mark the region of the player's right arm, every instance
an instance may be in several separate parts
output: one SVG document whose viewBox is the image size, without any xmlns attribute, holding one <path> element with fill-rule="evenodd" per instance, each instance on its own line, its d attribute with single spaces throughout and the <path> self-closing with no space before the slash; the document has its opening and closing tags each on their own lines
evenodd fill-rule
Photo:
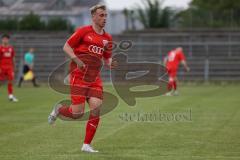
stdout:
<svg viewBox="0 0 240 160">
<path fill-rule="evenodd" d="M 181 62 L 181 63 L 184 67 L 187 72 L 191 71 L 190 70 L 190 67 L 189 69 L 187 62 L 186 63 L 186 59 L 183 53 L 182 52 L 179 54 L 179 58 Z"/>
<path fill-rule="evenodd" d="M 191 71 L 190 70 L 190 69 L 187 64 L 186 60 L 182 60 L 181 62 L 187 72 Z"/>
<path fill-rule="evenodd" d="M 77 64 L 79 68 L 80 68 L 84 67 L 84 63 L 78 58 L 77 57 L 74 52 L 70 45 L 69 46 L 68 42 L 66 42 L 63 48 L 64 52 Z"/>
<path fill-rule="evenodd" d="M 165 58 L 164 56 L 163 65 L 166 67 L 168 60 L 168 56 L 166 56 Z"/>
<path fill-rule="evenodd" d="M 16 66 L 15 67 L 16 62 L 15 64 L 16 61 L 15 56 L 16 54 L 14 48 L 12 46 L 12 58 L 13 70 Z"/>
<path fill-rule="evenodd" d="M 79 29 L 68 39 L 63 48 L 64 52 L 77 64 L 79 68 L 81 68 L 85 66 L 83 62 L 75 55 L 74 50 L 75 48 L 79 46 L 80 41 L 83 37 L 85 32 L 84 29 L 85 28 L 81 28 Z"/>
</svg>

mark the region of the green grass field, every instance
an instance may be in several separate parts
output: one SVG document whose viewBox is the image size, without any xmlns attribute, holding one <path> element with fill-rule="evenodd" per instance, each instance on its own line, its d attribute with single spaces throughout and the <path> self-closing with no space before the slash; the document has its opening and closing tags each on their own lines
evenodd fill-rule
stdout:
<svg viewBox="0 0 240 160">
<path fill-rule="evenodd" d="M 85 130 L 85 122 L 65 122 L 58 120 L 55 127 L 50 127 L 47 123 L 47 117 L 54 103 L 65 97 L 45 87 L 35 89 L 27 87 L 27 88 L 16 89 L 16 94 L 20 101 L 17 103 L 10 103 L 6 98 L 6 87 L 0 87 L 0 160 L 103 160 L 107 159 L 116 160 L 120 159 L 127 160 L 196 160 L 240 160 L 240 97 L 239 95 L 240 85 L 219 86 L 213 85 L 197 85 L 195 86 L 182 86 L 180 89 L 181 96 L 177 97 L 157 97 L 138 99 L 136 107 L 129 107 L 121 99 L 117 108 L 103 117 L 95 138 L 92 145 L 101 152 L 94 154 L 81 153 L 80 148 L 84 138 Z M 182 119 L 178 120 L 168 119 L 157 120 L 153 122 L 138 121 L 122 119 L 121 117 L 126 113 L 133 115 L 137 113 L 161 112 L 162 113 L 178 115 L 184 114 L 190 116 L 191 109 L 191 119 Z M 116 94 L 110 86 L 105 89 Z"/>
</svg>

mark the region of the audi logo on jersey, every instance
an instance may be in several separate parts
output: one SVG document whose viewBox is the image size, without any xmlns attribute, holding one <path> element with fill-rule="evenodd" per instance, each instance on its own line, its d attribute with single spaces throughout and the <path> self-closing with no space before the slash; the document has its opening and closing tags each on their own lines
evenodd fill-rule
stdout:
<svg viewBox="0 0 240 160">
<path fill-rule="evenodd" d="M 9 52 L 5 52 L 4 55 L 4 57 L 11 57 L 11 53 Z"/>
<path fill-rule="evenodd" d="M 89 52 L 94 53 L 99 55 L 103 55 L 104 50 L 105 49 L 94 45 L 90 45 L 88 48 Z"/>
</svg>

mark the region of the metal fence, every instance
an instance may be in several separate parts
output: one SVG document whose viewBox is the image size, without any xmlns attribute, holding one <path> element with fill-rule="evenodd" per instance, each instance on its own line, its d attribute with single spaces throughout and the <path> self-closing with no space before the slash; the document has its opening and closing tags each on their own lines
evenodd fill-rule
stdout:
<svg viewBox="0 0 240 160">
<path fill-rule="evenodd" d="M 216 31 L 209 31 L 207 32 L 203 31 L 195 33 L 183 31 L 174 32 L 172 31 L 157 31 L 149 33 L 138 33 L 127 35 L 120 35 L 113 38 L 118 45 L 123 40 L 130 40 L 133 44 L 131 48 L 127 50 L 116 49 L 113 53 L 116 54 L 122 52 L 127 54 L 130 62 L 149 62 L 162 63 L 163 57 L 172 49 L 179 46 L 183 47 L 186 56 L 192 72 L 186 73 L 180 68 L 179 77 L 180 80 L 208 81 L 215 80 L 225 80 L 236 81 L 240 80 L 240 31 L 236 31 L 229 33 L 226 31 L 221 31 L 216 33 Z M 47 81 L 48 76 L 51 71 L 65 60 L 65 55 L 62 50 L 62 47 L 66 39 L 69 35 L 65 33 L 61 34 L 51 33 L 43 33 L 39 34 L 35 33 L 23 33 L 25 34 L 18 33 L 17 35 L 13 35 L 12 41 L 17 51 L 17 66 L 19 67 L 24 53 L 28 50 L 29 47 L 36 47 L 36 73 L 41 81 Z M 110 81 L 109 71 L 103 70 L 102 76 L 105 81 Z"/>
<path fill-rule="evenodd" d="M 178 42 L 177 43 L 171 42 L 167 43 L 151 42 L 140 42 L 134 43 L 133 41 L 133 47 L 125 52 L 128 56 L 129 62 L 153 62 L 161 64 L 164 58 L 170 50 L 179 46 L 183 47 L 185 55 L 186 55 L 188 63 L 192 71 L 188 73 L 184 73 L 183 69 L 180 68 L 179 77 L 180 80 L 197 80 L 201 81 L 218 80 L 229 80 L 233 81 L 240 80 L 240 42 L 226 42 L 228 43 L 220 42 L 207 42 L 209 43 L 201 42 L 191 42 L 185 43 L 187 42 L 182 43 Z M 120 52 L 119 50 L 115 53 Z"/>
</svg>

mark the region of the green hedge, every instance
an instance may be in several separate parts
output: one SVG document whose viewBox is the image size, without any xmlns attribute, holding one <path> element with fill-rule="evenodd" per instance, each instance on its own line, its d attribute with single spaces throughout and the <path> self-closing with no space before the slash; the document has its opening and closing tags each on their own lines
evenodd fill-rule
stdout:
<svg viewBox="0 0 240 160">
<path fill-rule="evenodd" d="M 33 31 L 39 30 L 54 31 L 58 31 L 63 30 L 72 31 L 74 27 L 65 20 L 61 18 L 53 18 L 51 19 L 47 22 L 42 21 L 39 16 L 31 12 L 31 13 L 25 16 L 21 19 L 20 20 L 16 19 L 10 19 L 0 20 L 0 30 L 8 30 L 13 31 L 11 30 L 24 31 L 28 30 Z"/>
</svg>

